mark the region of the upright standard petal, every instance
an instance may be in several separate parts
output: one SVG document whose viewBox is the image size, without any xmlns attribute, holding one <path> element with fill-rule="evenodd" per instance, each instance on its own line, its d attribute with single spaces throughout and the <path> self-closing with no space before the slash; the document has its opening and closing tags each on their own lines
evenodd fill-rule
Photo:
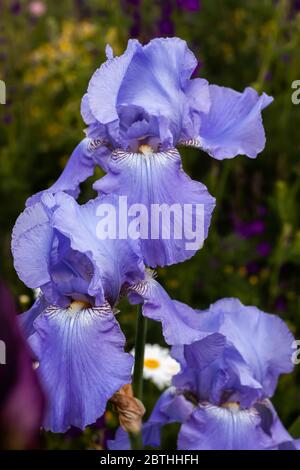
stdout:
<svg viewBox="0 0 300 470">
<path fill-rule="evenodd" d="M 73 302 L 67 310 L 56 307 L 48 307 L 34 322 L 35 332 L 29 339 L 30 344 L 39 362 L 38 371 L 48 399 L 48 410 L 44 425 L 45 429 L 55 432 L 65 432 L 71 425 L 82 428 L 94 422 L 104 413 L 107 402 L 112 395 L 124 385 L 131 382 L 132 356 L 124 352 L 125 339 L 108 305 L 96 308 L 91 308 L 81 302 Z"/>
<path fill-rule="evenodd" d="M 174 149 L 167 152 L 153 153 L 146 148 L 144 153 L 128 153 L 121 151 L 113 152 L 109 165 L 108 174 L 95 183 L 94 188 L 101 193 L 108 194 L 112 193 L 126 197 L 132 224 L 140 237 L 143 256 L 146 264 L 152 267 L 169 265 L 183 261 L 191 257 L 202 245 L 208 233 L 211 217 L 215 204 L 215 200 L 208 192 L 204 185 L 189 178 L 183 170 L 179 153 Z"/>
<path fill-rule="evenodd" d="M 271 397 L 276 387 L 279 375 L 283 373 L 287 373 L 293 370 L 292 356 L 293 352 L 292 346 L 294 338 L 285 323 L 277 316 L 265 313 L 255 307 L 249 306 L 245 306 L 237 299 L 229 299 L 220 300 L 211 306 L 209 310 L 211 315 L 223 315 L 224 321 L 219 330 L 242 356 L 248 366 L 252 370 L 253 378 L 261 384 L 263 389 L 264 397 Z"/>
<path fill-rule="evenodd" d="M 122 286 L 125 282 L 133 282 L 144 277 L 144 268 L 138 240 L 114 238 L 99 239 L 97 229 L 100 218 L 97 212 L 99 206 L 113 209 L 113 215 L 118 216 L 117 198 L 112 196 L 104 199 L 96 199 L 80 207 L 71 196 L 64 193 L 55 194 L 43 194 L 40 202 L 26 208 L 17 221 L 13 233 L 12 248 L 15 266 L 20 278 L 31 288 L 41 287 L 48 302 L 63 306 L 69 305 L 70 299 L 83 300 L 100 305 L 107 299 L 114 305 L 118 297 Z"/>
<path fill-rule="evenodd" d="M 210 93 L 211 105 L 209 113 L 201 115 L 199 134 L 194 137 L 194 141 L 188 142 L 184 144 L 201 148 L 215 158 L 220 160 L 228 158 L 232 158 L 240 154 L 254 159 L 264 148 L 266 139 L 261 114 L 262 110 L 272 102 L 273 98 L 265 94 L 259 95 L 253 88 L 246 88 L 243 94 L 229 88 L 221 87 L 214 85 L 210 85 Z"/>
<path fill-rule="evenodd" d="M 121 85 L 130 63 L 137 49 L 141 48 L 141 46 L 137 40 L 129 40 L 127 49 L 124 54 L 119 57 L 112 58 L 108 60 L 94 73 L 89 83 L 86 101 L 85 108 L 88 105 L 91 112 L 95 119 L 101 123 L 104 124 L 114 121 L 118 119 L 117 108 L 117 101 Z M 91 115 L 85 111 L 83 117 L 88 125 L 90 122 Z"/>
<path fill-rule="evenodd" d="M 123 55 L 114 58 L 109 54 L 110 58 L 95 72 L 90 81 L 88 89 L 82 100 L 82 115 L 90 130 L 97 130 L 97 123 L 105 125 L 112 144 L 125 150 L 132 149 L 132 133 L 134 128 L 136 142 L 149 143 L 149 139 L 155 137 L 162 148 L 170 148 L 176 145 L 180 138 L 192 138 L 196 131 L 200 113 L 209 111 L 210 101 L 208 83 L 201 79 L 189 80 L 197 65 L 197 60 L 193 54 L 188 48 L 186 42 L 178 38 L 156 38 L 143 47 L 137 40 L 129 40 L 127 49 Z"/>
<path fill-rule="evenodd" d="M 117 233 L 108 233 L 106 239 L 101 239 L 99 231 L 100 213 L 111 211 L 111 216 L 118 218 L 118 198 L 114 196 L 94 199 L 82 206 L 78 205 L 73 198 L 62 193 L 59 198 L 59 205 L 53 216 L 53 226 L 69 239 L 72 249 L 86 255 L 93 265 L 93 275 L 88 288 L 88 294 L 96 297 L 96 304 L 102 304 L 106 298 L 112 305 L 117 301 L 123 284 L 143 278 L 144 274 L 144 266 L 142 260 L 138 241 L 129 238 L 121 239 Z"/>
</svg>

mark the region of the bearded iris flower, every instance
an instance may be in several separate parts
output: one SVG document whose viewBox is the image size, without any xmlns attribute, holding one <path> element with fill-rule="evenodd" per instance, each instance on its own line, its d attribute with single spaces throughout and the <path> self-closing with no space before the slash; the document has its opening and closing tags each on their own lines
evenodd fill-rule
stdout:
<svg viewBox="0 0 300 470">
<path fill-rule="evenodd" d="M 154 204 L 178 205 L 193 204 L 192 212 L 194 219 L 198 217 L 195 208 L 198 204 L 204 206 L 204 239 L 207 235 L 215 201 L 202 183 L 194 181 L 184 172 L 177 146 L 194 146 L 207 152 L 215 159 L 232 158 L 241 153 L 253 158 L 264 149 L 265 136 L 260 112 L 273 100 L 265 94 L 259 96 L 255 90 L 248 88 L 242 93 L 226 88 L 208 84 L 204 79 L 191 77 L 197 65 L 197 60 L 184 41 L 178 38 L 157 38 L 143 46 L 136 40 L 130 40 L 123 55 L 114 58 L 111 46 L 106 46 L 107 61 L 95 72 L 90 81 L 87 92 L 82 99 L 81 112 L 87 127 L 86 131 L 87 137 L 75 150 L 63 174 L 49 191 L 53 193 L 62 190 L 77 197 L 80 182 L 92 174 L 95 165 L 99 165 L 108 173 L 93 185 L 100 194 L 115 194 L 128 197 L 128 205 L 142 204 L 149 209 Z M 161 236 L 157 239 L 142 239 L 141 246 L 145 263 L 152 267 L 168 265 L 189 259 L 200 247 L 186 249 L 184 236 L 180 241 L 173 237 L 167 241 Z M 28 205 L 36 201 L 39 195 L 29 200 Z"/>
<path fill-rule="evenodd" d="M 124 352 L 125 339 L 115 318 L 114 307 L 124 282 L 130 282 L 143 276 L 143 265 L 138 249 L 131 240 L 106 240 L 101 242 L 95 237 L 97 220 L 95 213 L 98 201 L 94 200 L 84 206 L 79 206 L 72 197 L 63 193 L 59 193 L 54 196 L 47 194 L 42 196 L 41 201 L 27 208 L 17 220 L 13 233 L 12 248 L 15 266 L 20 278 L 31 288 L 41 288 L 41 295 L 30 310 L 21 316 L 21 322 L 33 352 L 39 364 L 38 370 L 48 401 L 48 410 L 43 427 L 56 432 L 64 432 L 72 425 L 81 428 L 96 421 L 105 411 L 107 401 L 122 385 L 131 382 L 132 356 Z"/>
<path fill-rule="evenodd" d="M 71 425 L 81 428 L 96 421 L 104 412 L 108 399 L 124 385 L 131 382 L 132 356 L 124 352 L 125 339 L 115 317 L 115 309 L 121 295 L 127 295 L 132 303 L 143 303 L 143 315 L 162 322 L 166 341 L 171 345 L 189 343 L 203 337 L 204 333 L 191 328 L 197 316 L 188 306 L 173 301 L 145 267 L 142 258 L 139 240 L 111 238 L 102 240 L 97 237 L 97 208 L 103 204 L 113 205 L 118 209 L 117 196 L 99 197 L 80 207 L 72 196 L 61 192 L 54 195 L 48 193 L 41 195 L 40 201 L 26 208 L 17 221 L 13 232 L 12 247 L 15 268 L 21 280 L 30 288 L 39 288 L 41 292 L 32 308 L 19 318 L 39 366 L 38 371 L 45 389 L 49 405 L 44 427 L 55 432 L 65 432 Z"/>
<path fill-rule="evenodd" d="M 143 431 L 144 444 L 156 447 L 160 445 L 160 430 L 162 425 L 174 422 L 182 423 L 178 438 L 178 449 L 183 450 L 238 450 L 295 449 L 299 447 L 299 442 L 293 440 L 281 423 L 274 408 L 269 400 L 275 392 L 279 374 L 291 372 L 293 365 L 291 360 L 293 337 L 283 322 L 277 317 L 262 312 L 256 308 L 243 306 L 237 299 L 223 299 L 212 305 L 209 310 L 199 314 L 203 317 L 201 328 L 209 330 L 215 322 L 214 333 L 189 345 L 173 347 L 173 356 L 181 365 L 181 372 L 173 378 L 173 387 L 164 392 L 157 403 Z M 110 444 L 111 448 L 121 445 L 124 449 L 128 443 L 127 435 L 120 429 L 117 434 L 117 441 Z"/>
</svg>

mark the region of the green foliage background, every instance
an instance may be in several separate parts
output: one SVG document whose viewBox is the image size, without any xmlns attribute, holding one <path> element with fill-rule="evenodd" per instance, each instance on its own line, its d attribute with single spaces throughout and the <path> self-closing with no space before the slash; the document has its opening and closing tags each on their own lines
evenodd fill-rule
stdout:
<svg viewBox="0 0 300 470">
<path fill-rule="evenodd" d="M 217 201 L 209 236 L 203 249 L 188 262 L 158 271 L 159 278 L 173 297 L 197 308 L 205 308 L 221 297 L 238 297 L 242 302 L 279 315 L 286 321 L 296 337 L 300 339 L 300 285 L 299 281 L 300 247 L 299 193 L 300 179 L 300 107 L 291 103 L 292 82 L 300 78 L 300 14 L 296 12 L 293 0 L 203 0 L 199 12 L 191 12 L 180 9 L 175 1 L 171 2 L 173 9 L 170 19 L 176 35 L 186 40 L 200 61 L 201 67 L 198 73 L 211 82 L 241 91 L 249 85 L 274 96 L 275 101 L 264 113 L 267 142 L 265 151 L 255 160 L 239 157 L 230 161 L 215 161 L 200 151 L 189 149 L 182 151 L 184 168 L 192 177 L 205 183 Z M 110 42 L 117 54 L 123 51 L 133 26 L 135 10 L 133 2 L 109 0 L 45 2 L 48 11 L 39 18 L 33 18 L 28 9 L 30 1 L 22 0 L 17 15 L 12 8 L 14 1 L 1 1 L 0 36 L 0 78 L 7 83 L 7 104 L 0 106 L 0 220 L 1 277 L 10 285 L 21 310 L 28 308 L 34 296 L 18 279 L 13 269 L 10 251 L 10 235 L 15 219 L 23 209 L 26 198 L 53 183 L 60 173 L 73 149 L 82 138 L 84 125 L 80 115 L 80 101 L 92 73 L 104 59 L 105 42 Z M 274 401 L 280 416 L 296 437 L 300 437 L 299 419 L 300 411 L 300 365 L 292 374 L 281 379 Z M 85 448 L 102 446 L 104 430 L 90 428 L 83 433 L 67 436 L 44 434 L 43 446 L 50 448 Z M 163 15 L 164 1 L 140 1 L 139 39 L 146 41 L 159 34 L 159 25 Z M 125 303 L 118 317 L 127 335 L 128 349 L 132 348 L 134 339 L 135 311 Z M 152 383 L 145 382 L 145 403 L 149 413 L 160 392 Z M 159 325 L 150 323 L 147 342 L 164 344 Z M 264 227 L 255 235 L 243 237 L 236 225 L 254 224 Z M 165 447 L 175 448 L 175 427 L 169 427 L 165 434 Z M 83 185 L 82 202 L 94 195 L 89 181 Z M 106 417 L 106 427 L 115 428 L 117 419 L 110 409 Z M 97 169 L 94 180 L 103 174 Z"/>
</svg>

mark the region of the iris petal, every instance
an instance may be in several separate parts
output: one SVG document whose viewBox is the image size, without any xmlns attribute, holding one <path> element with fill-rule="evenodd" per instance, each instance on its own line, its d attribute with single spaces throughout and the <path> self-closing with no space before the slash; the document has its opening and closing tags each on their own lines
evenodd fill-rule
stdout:
<svg viewBox="0 0 300 470">
<path fill-rule="evenodd" d="M 141 246 L 145 263 L 151 267 L 168 265 L 180 262 L 190 258 L 202 245 L 208 233 L 211 217 L 215 204 L 215 200 L 208 192 L 204 185 L 189 178 L 183 170 L 179 153 L 174 149 L 168 152 L 142 154 L 138 153 L 114 152 L 109 163 L 108 174 L 94 184 L 94 188 L 101 193 L 109 194 L 113 193 L 127 198 L 128 207 L 138 204 L 145 208 L 147 219 L 143 219 L 145 233 L 141 232 Z M 169 226 L 156 217 L 152 219 L 153 210 L 164 210 L 168 218 Z M 204 213 L 202 218 L 202 208 Z"/>
<path fill-rule="evenodd" d="M 38 371 L 47 396 L 49 405 L 44 427 L 55 432 L 65 432 L 71 425 L 82 428 L 96 421 L 105 411 L 107 400 L 120 388 L 131 381 L 131 373 L 133 358 L 124 352 L 125 339 L 113 314 L 107 305 L 97 308 L 88 308 L 79 302 L 75 302 L 67 309 L 48 307 L 34 322 L 35 333 L 28 340 L 39 362 Z"/>
</svg>

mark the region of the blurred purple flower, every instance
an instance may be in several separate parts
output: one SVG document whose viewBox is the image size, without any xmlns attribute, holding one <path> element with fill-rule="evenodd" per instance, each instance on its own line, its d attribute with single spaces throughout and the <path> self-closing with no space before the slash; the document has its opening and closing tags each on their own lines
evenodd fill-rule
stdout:
<svg viewBox="0 0 300 470">
<path fill-rule="evenodd" d="M 280 311 L 285 311 L 287 307 L 287 305 L 286 300 L 284 296 L 280 296 L 276 299 L 275 304 L 275 310 Z"/>
<path fill-rule="evenodd" d="M 10 6 L 10 12 L 14 15 L 19 15 L 21 11 L 21 2 L 17 1 L 13 1 Z"/>
<path fill-rule="evenodd" d="M 292 0 L 292 8 L 294 12 L 299 12 L 300 10 L 300 0 Z"/>
<path fill-rule="evenodd" d="M 177 3 L 178 7 L 184 9 L 188 11 L 193 12 L 199 11 L 201 7 L 201 3 L 200 0 L 177 0 Z"/>
<path fill-rule="evenodd" d="M 273 76 L 271 71 L 267 71 L 265 74 L 264 79 L 266 81 L 270 81 L 272 80 L 272 76 Z"/>
<path fill-rule="evenodd" d="M 271 250 L 271 247 L 269 243 L 267 242 L 262 242 L 257 245 L 257 251 L 262 257 L 266 257 L 270 254 Z"/>
<path fill-rule="evenodd" d="M 135 38 L 139 37 L 141 30 L 141 14 L 140 10 L 141 4 L 141 0 L 123 0 L 122 5 L 125 11 L 132 19 L 131 27 L 130 28 L 129 35 L 131 38 Z"/>
<path fill-rule="evenodd" d="M 175 31 L 174 25 L 172 19 L 172 15 L 174 6 L 172 0 L 167 0 L 162 3 L 161 14 L 161 18 L 158 23 L 158 36 L 173 36 Z"/>
<path fill-rule="evenodd" d="M 249 276 L 257 274 L 259 272 L 260 268 L 259 264 L 256 262 L 252 261 L 247 264 L 246 268 Z"/>
<path fill-rule="evenodd" d="M 254 220 L 250 222 L 243 222 L 238 219 L 234 221 L 235 229 L 236 233 L 237 233 L 242 237 L 248 239 L 263 234 L 265 230 L 265 223 L 264 221 L 260 219 Z"/>
<path fill-rule="evenodd" d="M 257 214 L 259 217 L 263 217 L 266 216 L 267 212 L 267 210 L 265 206 L 259 205 L 261 206 L 257 206 L 256 210 Z"/>
<path fill-rule="evenodd" d="M 35 447 L 38 443 L 39 431 L 42 421 L 44 406 L 44 397 L 39 383 L 36 374 L 33 369 L 33 364 L 30 352 L 26 343 L 23 338 L 16 320 L 16 309 L 13 300 L 9 291 L 3 283 L 0 283 L 1 310 L 0 313 L 0 338 L 5 346 L 5 364 L 0 363 L 0 447 L 7 449 L 25 449 Z"/>
</svg>

